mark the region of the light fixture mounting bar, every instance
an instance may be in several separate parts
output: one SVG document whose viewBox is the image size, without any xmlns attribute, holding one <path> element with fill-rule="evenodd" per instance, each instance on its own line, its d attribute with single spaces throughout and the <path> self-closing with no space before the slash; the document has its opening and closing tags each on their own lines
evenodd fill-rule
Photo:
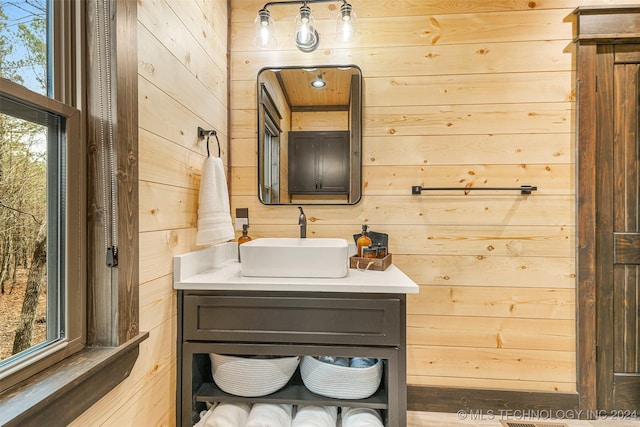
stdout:
<svg viewBox="0 0 640 427">
<path fill-rule="evenodd" d="M 351 5 L 345 0 L 279 0 L 267 2 L 259 11 L 254 21 L 255 31 L 253 41 L 254 46 L 263 49 L 275 49 L 278 43 L 275 33 L 275 24 L 268 9 L 273 6 L 290 5 L 302 5 L 295 17 L 295 30 L 293 35 L 295 45 L 301 52 L 308 53 L 315 51 L 320 41 L 320 36 L 315 27 L 315 19 L 312 13 L 310 5 L 318 3 L 337 3 L 341 4 L 336 20 L 336 26 L 335 39 L 340 42 L 351 42 L 357 37 L 356 24 L 356 15 Z"/>
<path fill-rule="evenodd" d="M 340 2 L 346 5 L 347 1 L 345 0 L 287 0 L 277 1 L 268 2 L 264 4 L 263 9 L 265 9 L 271 6 L 279 5 L 296 4 L 310 4 L 319 3 L 336 2 Z"/>
</svg>

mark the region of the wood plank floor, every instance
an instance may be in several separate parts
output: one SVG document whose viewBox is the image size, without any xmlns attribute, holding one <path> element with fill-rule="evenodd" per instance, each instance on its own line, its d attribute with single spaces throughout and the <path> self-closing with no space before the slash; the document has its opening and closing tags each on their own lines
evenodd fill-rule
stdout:
<svg viewBox="0 0 640 427">
<path fill-rule="evenodd" d="M 526 414 L 516 412 L 488 414 L 460 412 L 460 414 L 425 412 L 415 412 L 409 411 L 407 414 L 407 427 L 502 427 L 501 420 L 507 421 L 520 422 L 532 421 L 533 419 L 525 416 Z M 539 418 L 535 419 L 545 422 L 564 423 L 570 427 L 640 427 L 640 412 L 636 416 L 620 417 L 616 419 L 602 417 L 597 420 L 591 420 L 587 421 L 583 420 L 565 419 L 560 420 L 554 419 Z M 578 414 L 572 413 L 564 415 L 568 418 L 577 418 Z"/>
</svg>

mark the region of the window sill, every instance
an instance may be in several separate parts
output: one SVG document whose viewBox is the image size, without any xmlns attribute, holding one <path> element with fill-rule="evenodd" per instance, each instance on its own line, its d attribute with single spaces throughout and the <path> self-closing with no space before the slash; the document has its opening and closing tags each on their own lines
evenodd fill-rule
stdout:
<svg viewBox="0 0 640 427">
<path fill-rule="evenodd" d="M 139 353 L 139 344 L 148 337 L 148 333 L 144 332 L 119 347 L 98 347 L 86 348 L 38 374 L 0 394 L 0 425 L 7 427 L 13 426 L 50 425 L 53 419 L 56 425 L 67 425 L 121 382 L 128 377 Z"/>
</svg>

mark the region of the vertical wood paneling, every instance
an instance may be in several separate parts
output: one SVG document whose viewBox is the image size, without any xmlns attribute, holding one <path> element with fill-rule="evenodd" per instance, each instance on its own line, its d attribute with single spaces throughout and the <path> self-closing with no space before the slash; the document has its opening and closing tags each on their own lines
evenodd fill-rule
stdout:
<svg viewBox="0 0 640 427">
<path fill-rule="evenodd" d="M 622 233 L 628 233 L 637 238 L 640 231 L 640 216 L 638 195 L 639 187 L 639 164 L 638 157 L 640 153 L 638 145 L 639 130 L 638 121 L 639 108 L 638 101 L 640 86 L 638 79 L 639 64 L 614 64 L 614 98 L 618 107 L 614 125 L 614 156 L 613 171 L 625 171 L 615 175 L 614 188 L 615 205 L 614 214 L 614 238 Z M 639 296 L 638 285 L 640 278 L 640 268 L 635 260 L 626 261 L 615 259 L 618 265 L 614 265 L 613 292 L 614 304 L 613 323 L 615 329 L 613 341 L 619 350 L 614 352 L 613 368 L 615 373 L 637 373 L 639 369 L 640 351 L 638 347 L 638 327 L 639 323 L 638 300 Z M 616 245 L 614 250 L 617 255 L 620 246 Z M 637 248 L 633 250 L 637 255 Z"/>
</svg>

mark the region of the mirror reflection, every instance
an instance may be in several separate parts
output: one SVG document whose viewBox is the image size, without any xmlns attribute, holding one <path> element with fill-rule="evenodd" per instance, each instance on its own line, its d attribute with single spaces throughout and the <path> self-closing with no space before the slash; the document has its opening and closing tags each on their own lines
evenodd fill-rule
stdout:
<svg viewBox="0 0 640 427">
<path fill-rule="evenodd" d="M 356 204 L 361 198 L 361 70 L 356 66 L 337 66 L 264 68 L 258 74 L 258 190 L 260 201 L 265 204 Z"/>
</svg>

